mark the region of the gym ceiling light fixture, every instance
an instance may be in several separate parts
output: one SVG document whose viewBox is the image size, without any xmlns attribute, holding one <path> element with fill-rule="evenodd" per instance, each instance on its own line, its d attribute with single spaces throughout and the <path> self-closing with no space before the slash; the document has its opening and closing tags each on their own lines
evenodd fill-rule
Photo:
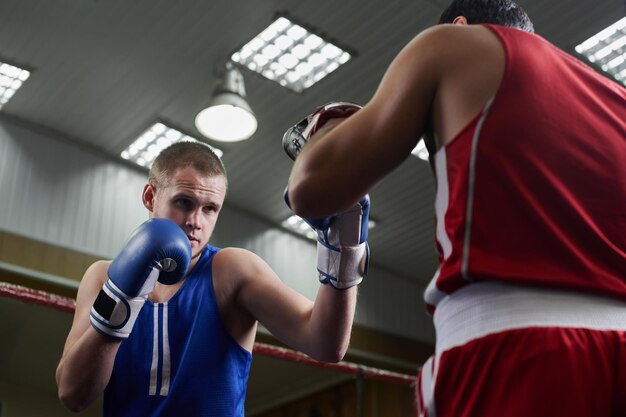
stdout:
<svg viewBox="0 0 626 417">
<path fill-rule="evenodd" d="M 207 138 L 224 142 L 235 142 L 248 139 L 254 134 L 257 128 L 257 120 L 245 98 L 245 89 L 243 75 L 231 62 L 227 62 L 224 74 L 215 89 L 208 106 L 196 114 L 195 125 L 198 131 Z"/>
<path fill-rule="evenodd" d="M 121 157 L 126 160 L 133 162 L 142 167 L 149 168 L 156 157 L 161 151 L 172 144 L 183 141 L 199 142 L 198 140 L 160 122 L 157 122 L 145 131 L 123 151 L 121 153 Z M 217 156 L 221 158 L 223 153 L 220 149 L 207 145 L 214 151 Z"/>
<path fill-rule="evenodd" d="M 301 92 L 319 81 L 352 58 L 352 54 L 284 17 L 280 17 L 258 35 L 231 56 L 232 60 L 295 92 Z"/>
<path fill-rule="evenodd" d="M 584 56 L 591 62 L 599 66 L 605 72 L 609 74 L 626 86 L 626 16 L 575 47 L 576 52 Z"/>
<path fill-rule="evenodd" d="M 0 62 L 0 110 L 2 108 L 30 76 L 30 71 L 2 62 Z"/>
</svg>

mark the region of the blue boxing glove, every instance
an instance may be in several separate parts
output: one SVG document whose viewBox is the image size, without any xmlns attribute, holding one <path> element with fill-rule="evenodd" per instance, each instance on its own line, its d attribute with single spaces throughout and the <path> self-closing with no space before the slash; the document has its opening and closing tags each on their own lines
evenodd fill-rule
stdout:
<svg viewBox="0 0 626 417">
<path fill-rule="evenodd" d="M 346 289 L 359 284 L 367 274 L 369 259 L 369 247 L 367 242 L 370 205 L 369 195 L 365 195 L 359 202 L 343 213 L 322 218 L 308 218 L 302 219 L 317 232 L 317 269 L 319 273 L 319 279 L 322 284 L 329 284 L 337 289 Z M 285 189 L 284 198 L 289 207 L 288 193 Z"/>
<path fill-rule="evenodd" d="M 191 248 L 189 240 L 183 230 L 175 223 L 167 219 L 155 218 L 145 222 L 133 232 L 126 245 L 110 265 L 108 271 L 109 278 L 103 286 L 91 309 L 90 317 L 92 326 L 102 334 L 123 339 L 129 336 L 137 316 L 157 281 L 167 285 L 175 284 L 185 276 L 191 261 Z"/>
</svg>

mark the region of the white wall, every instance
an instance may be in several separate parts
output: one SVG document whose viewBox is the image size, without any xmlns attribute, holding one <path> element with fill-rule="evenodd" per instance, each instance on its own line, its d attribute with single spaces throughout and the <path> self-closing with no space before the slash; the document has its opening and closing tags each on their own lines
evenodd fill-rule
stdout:
<svg viewBox="0 0 626 417">
<path fill-rule="evenodd" d="M 147 217 L 140 198 L 144 180 L 140 174 L 93 152 L 89 152 L 65 142 L 52 139 L 0 119 L 0 229 L 33 238 L 41 241 L 106 257 L 114 256 L 130 232 Z"/>
</svg>

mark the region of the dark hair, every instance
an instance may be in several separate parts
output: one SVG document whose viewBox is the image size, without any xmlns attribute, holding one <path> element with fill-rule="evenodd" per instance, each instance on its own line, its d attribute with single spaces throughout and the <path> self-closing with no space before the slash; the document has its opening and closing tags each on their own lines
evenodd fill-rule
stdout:
<svg viewBox="0 0 626 417">
<path fill-rule="evenodd" d="M 444 11 L 440 17 L 439 23 L 452 23 L 457 16 L 464 16 L 470 24 L 488 23 L 511 27 L 523 30 L 529 32 L 534 32 L 534 27 L 529 17 L 521 7 L 511 0 L 454 0 Z"/>
<path fill-rule="evenodd" d="M 182 141 L 169 146 L 160 153 L 155 160 L 149 172 L 149 182 L 158 187 L 166 185 L 170 178 L 178 168 L 186 167 L 190 167 L 204 175 L 213 176 L 223 175 L 226 180 L 226 170 L 221 160 L 213 151 L 209 146 L 199 142 Z"/>
</svg>

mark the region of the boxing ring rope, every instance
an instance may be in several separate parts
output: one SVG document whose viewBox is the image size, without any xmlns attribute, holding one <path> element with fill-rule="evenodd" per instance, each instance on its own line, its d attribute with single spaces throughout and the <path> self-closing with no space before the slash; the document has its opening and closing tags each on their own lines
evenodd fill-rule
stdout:
<svg viewBox="0 0 626 417">
<path fill-rule="evenodd" d="M 4 282 L 0 282 L 0 296 L 17 299 L 35 304 L 41 305 L 65 312 L 73 313 L 75 310 L 75 300 L 71 298 L 48 293 L 43 291 L 33 289 L 22 286 Z"/>
<path fill-rule="evenodd" d="M 415 376 L 408 375 L 362 365 L 344 361 L 337 363 L 320 362 L 310 358 L 304 354 L 290 349 L 282 348 L 266 344 L 255 342 L 253 352 L 264 356 L 278 358 L 292 362 L 328 369 L 362 378 L 410 386 L 415 382 Z"/>
<path fill-rule="evenodd" d="M 330 363 L 317 361 L 300 352 L 263 343 L 255 342 L 253 350 L 254 354 L 265 356 L 325 369 L 352 375 L 358 378 L 374 380 L 391 383 L 410 386 L 415 382 L 415 376 L 362 365 L 345 361 L 337 363 Z M 5 297 L 40 305 L 72 314 L 75 310 L 75 300 L 71 298 L 0 281 L 0 297 Z"/>
</svg>

